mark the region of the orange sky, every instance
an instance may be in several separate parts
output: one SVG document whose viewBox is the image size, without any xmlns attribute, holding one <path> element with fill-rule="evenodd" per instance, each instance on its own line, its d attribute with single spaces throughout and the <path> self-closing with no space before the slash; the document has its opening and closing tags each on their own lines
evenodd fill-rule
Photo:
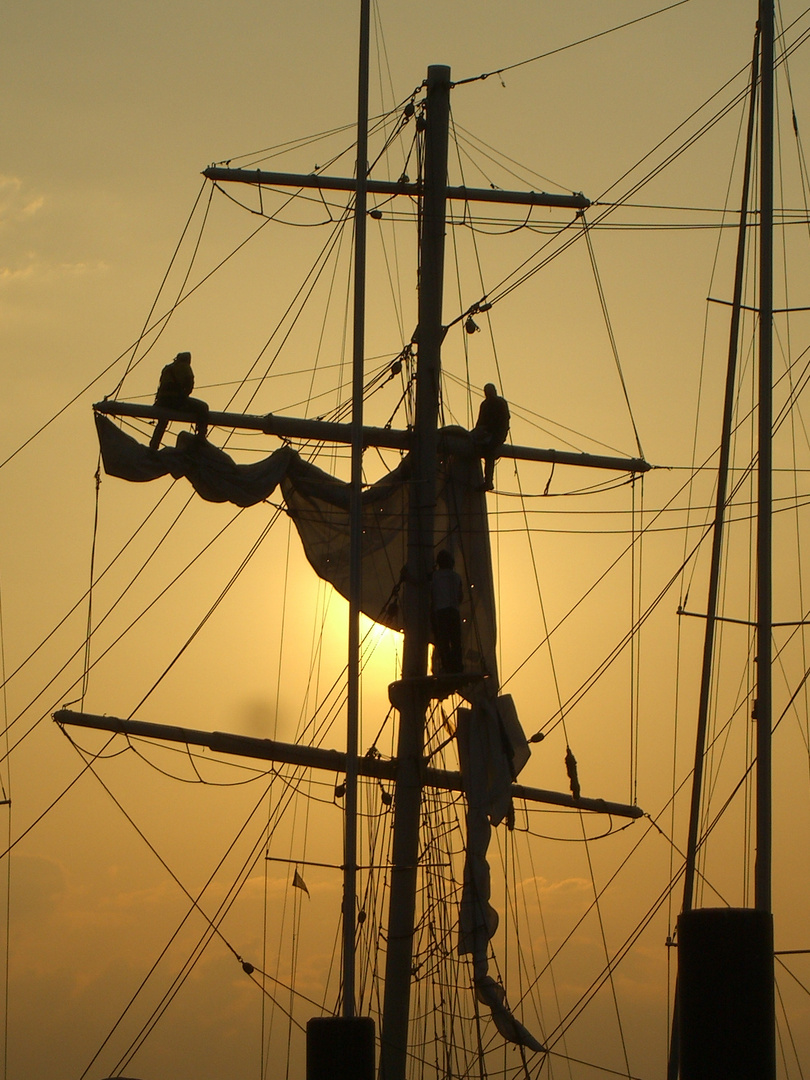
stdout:
<svg viewBox="0 0 810 1080">
<path fill-rule="evenodd" d="M 242 1 L 49 5 L 13 0 L 4 13 L 0 199 L 0 361 L 5 417 L 0 436 L 2 650 L 6 675 L 15 671 L 75 604 L 75 611 L 4 689 L 8 731 L 2 781 L 12 795 L 10 897 L 8 1046 L 0 1080 L 79 1077 L 189 904 L 182 891 L 102 788 L 82 763 L 48 714 L 80 695 L 98 456 L 90 404 L 115 390 L 149 313 L 209 165 L 353 123 L 356 101 L 357 5 L 303 1 L 285 10 Z M 749 62 L 756 4 L 737 0 L 697 0 L 567 51 L 559 49 L 657 9 L 643 0 L 516 3 L 447 2 L 380 3 L 374 16 L 373 114 L 406 99 L 432 63 L 449 63 L 455 80 L 494 73 L 453 90 L 453 119 L 462 149 L 450 166 L 469 185 L 577 191 L 606 202 L 618 197 L 699 125 L 698 119 L 641 166 L 636 164 Z M 705 297 L 730 298 L 731 230 L 716 255 L 722 207 L 737 200 L 740 168 L 731 166 L 742 116 L 738 108 L 632 198 L 635 205 L 592 234 L 595 256 L 634 418 L 647 460 L 663 467 L 644 481 L 647 512 L 662 507 L 717 443 L 728 317 Z M 595 585 L 628 543 L 629 489 L 575 499 L 565 494 L 602 478 L 557 469 L 545 500 L 548 467 L 502 464 L 490 503 L 503 673 L 528 733 L 543 727 L 626 631 L 632 612 L 630 561 Z M 291 739 L 298 736 L 343 664 L 345 605 L 314 577 L 282 519 L 191 647 L 137 712 L 142 719 Z M 587 251 L 581 242 L 494 307 L 480 334 L 448 333 L 444 355 L 448 419 L 470 425 L 483 382 L 495 377 L 512 405 L 515 443 L 638 453 Z M 87 710 L 128 716 L 181 647 L 267 524 L 271 512 L 191 503 L 152 561 L 139 568 L 189 496 L 181 481 L 94 591 L 94 624 L 135 578 L 93 641 Z M 657 816 L 689 768 L 701 622 L 681 622 L 681 669 L 675 589 L 652 617 L 640 650 L 638 741 L 630 752 L 627 654 L 536 750 L 523 781 L 564 791 L 566 738 L 576 752 L 586 793 L 638 803 Z M 127 377 L 122 397 L 149 400 L 161 365 L 182 348 L 192 350 L 200 395 L 220 409 L 255 361 L 263 371 L 288 325 L 281 318 L 327 235 L 326 208 L 309 203 L 271 228 L 173 316 L 154 347 Z M 266 779 L 206 761 L 205 787 L 184 755 L 149 750 L 149 762 L 188 783 L 171 782 L 129 751 L 100 765 L 100 775 L 187 890 L 199 889 L 259 799 Z M 260 998 L 226 948 L 214 943 L 126 1076 L 205 1080 L 258 1073 Z M 347 396 L 346 283 L 325 277 L 250 410 L 318 414 Z M 334 1005 L 335 975 L 324 990 L 339 892 L 337 871 L 309 870 L 310 901 L 289 892 L 289 864 L 278 863 L 268 876 L 269 932 L 286 974 L 289 924 L 299 920 L 303 992 Z M 536 832 L 557 841 L 535 847 L 519 869 L 538 951 L 564 935 L 592 889 L 581 845 L 563 843 L 564 824 L 544 820 Z M 544 234 L 489 224 L 449 229 L 446 322 L 501 281 L 545 242 Z M 380 365 L 408 340 L 414 325 L 413 241 L 384 218 L 373 238 L 367 353 Z M 634 1077 L 662 1076 L 666 1010 L 666 909 L 623 972 Z M 96 574 L 151 514 L 170 482 L 138 486 L 103 478 L 99 498 Z M 640 868 L 616 883 L 612 948 L 670 872 L 667 816 L 646 842 Z M 277 856 L 339 862 L 340 813 L 328 792 L 308 823 L 299 816 L 278 840 Z M 686 494 L 646 543 L 643 604 L 652 600 L 697 537 L 684 539 Z M 189 281 L 196 281 L 259 223 L 218 196 Z M 364 746 L 383 724 L 398 644 L 384 635 L 364 676 Z M 258 954 L 265 887 L 260 859 L 228 924 L 228 937 L 246 959 Z M 782 948 L 805 948 L 807 879 L 794 858 L 777 865 L 787 913 L 776 934 Z M 725 856 L 744 841 L 736 819 L 713 858 L 706 902 L 747 902 L 747 873 Z M 778 535 L 778 619 L 803 616 L 795 571 L 803 559 L 788 524 Z M 795 794 L 807 783 L 806 747 L 798 724 L 776 753 Z M 648 824 L 595 845 L 596 879 L 602 884 Z M 274 158 L 280 168 L 309 173 L 350 133 Z M 105 658 L 100 654 L 221 528 L 227 531 Z M 792 103 L 802 132 L 810 71 L 802 50 L 790 60 Z M 591 955 L 578 944 L 558 976 L 562 999 L 584 979 Z M 744 699 L 745 637 L 730 638 L 734 682 L 725 709 Z M 790 337 L 781 323 L 777 365 L 806 348 L 807 325 L 797 320 Z M 400 393 L 396 382 L 369 405 L 372 422 L 386 422 Z M 796 164 L 788 164 L 777 202 L 801 209 Z M 785 257 L 806 274 L 782 304 L 807 305 L 806 251 Z M 780 95 L 785 161 L 792 161 L 789 97 L 783 69 Z M 748 527 L 742 524 L 729 560 L 747 580 Z M 592 585 L 595 590 L 556 633 L 553 651 L 533 649 Z M 246 436 L 230 444 L 247 461 L 278 446 Z M 729 616 L 748 618 L 746 581 L 728 592 Z M 699 566 L 686 607 L 702 611 L 706 569 Z M 585 1032 L 573 1031 L 568 1053 L 598 1058 Z M 615 1021 L 596 1004 L 592 1026 L 613 1042 Z M 807 447 L 801 426 L 783 431 L 778 450 Z M 804 664 L 795 639 L 785 655 L 789 681 Z M 778 823 L 806 830 L 779 794 Z M 717 755 L 718 789 L 739 776 Z M 155 311 L 167 311 L 181 276 L 177 270 Z M 700 509 L 712 498 L 710 476 L 691 496 Z M 95 1080 L 117 1059 L 112 1051 L 85 1074 Z M 786 27 L 804 11 L 792 0 L 780 8 Z M 726 749 L 745 756 L 745 723 Z M 224 893 L 230 868 L 213 885 L 212 909 Z M 388 286 L 395 260 L 403 277 L 399 295 Z M 346 454 L 319 463 L 345 475 Z M 567 219 L 538 210 L 531 225 Z M 178 965 L 202 922 L 176 948 Z M 76 741 L 95 752 L 104 742 L 86 735 Z M 687 716 L 675 738 L 675 701 Z M 340 722 L 324 744 L 341 745 Z M 548 58 L 494 74 L 545 52 Z M 733 95 L 726 89 L 702 120 Z M 379 747 L 391 750 L 390 721 Z M 625 1067 L 612 1045 L 610 1067 Z"/>
</svg>

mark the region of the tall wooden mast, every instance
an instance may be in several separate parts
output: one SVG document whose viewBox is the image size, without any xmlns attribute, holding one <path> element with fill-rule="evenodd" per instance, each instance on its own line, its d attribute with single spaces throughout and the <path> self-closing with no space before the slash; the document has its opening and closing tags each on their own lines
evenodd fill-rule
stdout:
<svg viewBox="0 0 810 1080">
<path fill-rule="evenodd" d="M 774 0 L 758 0 L 759 16 L 752 69 L 751 103 L 732 324 L 717 499 L 687 855 L 683 906 L 678 922 L 679 966 L 668 1074 L 669 1080 L 735 1080 L 742 1075 L 771 1080 L 776 1076 L 773 927 L 771 904 L 772 848 L 772 629 L 773 247 L 774 100 Z M 712 676 L 713 645 L 720 569 L 735 378 L 738 327 L 744 268 L 746 216 L 754 137 L 753 118 L 759 81 L 759 353 L 757 417 L 756 676 L 753 714 L 756 726 L 756 752 L 754 908 L 693 908 L 706 729 Z"/>
<path fill-rule="evenodd" d="M 773 374 L 772 350 L 773 296 L 774 45 L 774 0 L 760 0 L 759 20 L 761 35 L 760 236 L 758 457 L 757 576 L 757 657 L 756 746 L 757 752 L 755 906 L 762 911 L 771 912 L 771 814 L 772 792 L 771 769 L 772 684 L 772 464 Z"/>
<path fill-rule="evenodd" d="M 419 270 L 420 275 L 414 464 L 410 501 L 408 561 L 404 601 L 403 681 L 412 689 L 404 694 L 400 715 L 395 792 L 391 884 L 381 1045 L 381 1080 L 398 1080 L 405 1077 L 422 791 L 423 751 L 427 700 L 419 686 L 427 673 L 429 634 L 429 581 L 434 559 L 434 507 L 435 503 L 438 401 L 442 332 L 442 313 L 450 72 L 449 67 L 433 66 L 428 69 L 425 147 L 425 178 Z"/>
<path fill-rule="evenodd" d="M 351 449 L 349 626 L 348 630 L 347 689 L 347 760 L 344 829 L 343 956 L 343 1016 L 351 1019 L 355 1014 L 355 941 L 356 925 L 358 786 L 357 760 L 359 743 L 360 699 L 360 627 L 362 584 L 363 391 L 364 385 L 365 330 L 367 166 L 370 0 L 361 0 L 358 89 L 354 283 Z"/>
</svg>

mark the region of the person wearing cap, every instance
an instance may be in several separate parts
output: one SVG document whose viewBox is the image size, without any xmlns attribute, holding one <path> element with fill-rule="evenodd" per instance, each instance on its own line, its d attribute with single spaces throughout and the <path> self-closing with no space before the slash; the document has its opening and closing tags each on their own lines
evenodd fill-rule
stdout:
<svg viewBox="0 0 810 1080">
<path fill-rule="evenodd" d="M 454 570 L 454 558 L 449 551 L 441 549 L 436 556 L 436 565 L 431 578 L 431 618 L 434 642 L 434 675 L 436 666 L 435 659 L 437 653 L 441 672 L 446 674 L 462 672 L 463 668 L 460 607 L 463 597 L 461 576 Z"/>
<path fill-rule="evenodd" d="M 474 443 L 484 461 L 484 482 L 480 490 L 488 491 L 493 490 L 494 465 L 509 432 L 510 414 L 506 400 L 498 394 L 494 384 L 488 382 L 484 387 L 484 398 L 480 406 L 477 421 L 472 433 Z"/>
<path fill-rule="evenodd" d="M 159 407 L 194 413 L 196 434 L 202 439 L 206 437 L 209 408 L 206 402 L 190 396 L 194 386 L 194 376 L 191 366 L 191 352 L 179 352 L 173 360 L 162 369 L 154 404 Z M 158 448 L 168 423 L 168 419 L 159 419 L 150 441 L 150 449 L 154 450 Z"/>
</svg>

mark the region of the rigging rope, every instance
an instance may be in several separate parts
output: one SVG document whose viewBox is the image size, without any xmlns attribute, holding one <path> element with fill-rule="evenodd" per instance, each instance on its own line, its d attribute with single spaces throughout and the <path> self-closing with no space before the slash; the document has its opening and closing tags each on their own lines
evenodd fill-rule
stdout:
<svg viewBox="0 0 810 1080">
<path fill-rule="evenodd" d="M 14 840 L 9 839 L 6 849 L 0 853 L 0 860 L 8 855 L 47 815 L 65 796 L 76 784 L 90 766 L 86 765 L 60 793 Z M 99 753 L 103 753 L 104 749 L 114 740 L 113 734 L 104 745 Z"/>
<path fill-rule="evenodd" d="M 294 309 L 296 305 L 300 305 L 297 312 L 293 315 L 291 325 L 283 336 L 279 345 L 259 381 L 257 388 L 249 396 L 244 410 L 249 409 L 264 381 L 268 376 L 283 346 L 288 339 L 301 314 L 304 304 L 310 297 L 321 275 L 325 271 L 327 258 L 332 254 L 343 236 L 343 228 L 351 219 L 354 210 L 347 208 L 344 218 L 337 221 L 327 240 L 316 257 L 315 263 L 304 279 L 279 319 L 271 335 L 244 376 L 240 388 L 246 385 L 260 361 L 278 333 L 283 323 Z M 231 395 L 225 409 L 232 407 L 238 390 Z"/>
<path fill-rule="evenodd" d="M 553 681 L 558 703 L 558 723 L 562 724 L 566 747 L 565 763 L 574 799 L 579 799 L 580 787 L 576 759 L 571 749 L 566 720 L 566 708 L 563 704 L 551 643 L 551 639 L 540 588 L 538 571 L 532 543 L 529 546 L 544 633 L 544 641 L 547 643 Z M 594 905 L 599 923 L 603 948 L 619 1034 L 629 1076 L 629 1064 L 627 1047 L 615 983 L 613 977 L 613 967 L 609 955 L 599 892 L 596 883 L 589 841 L 586 831 L 583 812 L 579 811 L 578 816 L 594 897 Z M 625 640 L 629 640 L 633 649 L 637 628 L 642 624 L 631 620 L 631 628 Z M 635 553 L 636 544 L 634 535 L 630 550 Z M 515 469 L 520 488 L 519 472 Z M 631 665 L 631 695 L 633 673 Z M 631 757 L 631 777 L 632 773 L 632 755 Z"/>
<path fill-rule="evenodd" d="M 675 0 L 675 2 L 657 10 L 627 21 L 623 23 L 538 55 L 474 77 L 454 81 L 452 85 L 455 87 L 474 82 L 486 80 L 493 75 L 502 76 L 504 73 L 555 55 L 606 36 L 669 11 L 689 2 L 689 0 Z"/>
<path fill-rule="evenodd" d="M 5 940 L 3 949 L 4 967 L 2 984 L 3 1000 L 2 1023 L 3 1055 L 3 1076 L 8 1077 L 9 1013 L 10 1008 L 11 948 L 11 859 L 9 855 L 5 858 L 4 891 L 4 900 L 5 916 L 4 920 Z M 8 695 L 6 683 L 6 655 L 2 579 L 0 576 L 0 678 L 2 678 L 2 708 L 3 726 L 7 731 L 8 717 Z M 13 832 L 12 825 L 12 801 L 11 764 L 7 761 L 5 769 L 0 772 L 0 790 L 2 794 L 2 804 L 7 807 L 5 841 L 7 851 L 11 849 Z M 6 734 L 4 741 L 8 751 L 8 735 Z"/>
<path fill-rule="evenodd" d="M 165 272 L 157 293 L 150 308 L 130 359 L 112 395 L 113 399 L 117 397 L 131 368 L 136 365 L 135 357 L 138 345 L 143 341 L 162 292 L 177 258 L 184 239 L 190 227 L 193 217 L 206 186 L 205 180 L 201 187 Z M 192 256 L 174 302 L 170 308 L 170 312 L 175 310 L 191 272 L 195 258 L 198 252 L 212 202 L 213 189 L 211 189 L 200 229 L 194 245 Z M 163 323 L 164 330 L 167 323 Z"/>
<path fill-rule="evenodd" d="M 175 576 L 110 644 L 90 664 L 88 670 L 92 670 L 134 627 L 158 602 L 224 533 L 238 518 L 243 510 L 239 510 L 215 535 Z M 0 759 L 2 761 L 27 738 L 40 722 L 52 713 L 71 691 L 80 686 L 84 677 L 84 673 L 74 680 L 57 698 L 51 705 Z M 59 677 L 67 668 L 73 659 L 84 651 L 85 645 L 83 641 L 48 682 L 8 725 L 9 729 L 22 718 L 31 707 Z M 115 606 L 134 583 L 134 578 L 127 586 L 113 605 L 95 626 L 94 633 L 98 631 Z M 139 570 L 139 574 L 155 554 L 168 533 L 167 532 Z M 185 508 L 185 505 L 169 528 L 173 528 Z"/>
<path fill-rule="evenodd" d="M 101 482 L 101 456 L 99 452 L 96 471 L 94 475 L 95 484 L 94 513 L 90 561 L 89 586 L 87 592 L 88 605 L 86 631 L 86 643 L 84 661 L 84 677 L 82 682 L 80 698 L 81 707 L 84 711 L 84 703 L 89 683 L 90 649 L 93 627 L 93 593 L 95 578 L 95 561 L 99 519 L 99 501 Z"/>
<path fill-rule="evenodd" d="M 3 602 L 3 587 L 2 577 L 0 577 L 0 680 L 0 688 L 2 692 L 2 717 L 3 721 L 2 738 L 6 745 L 6 752 L 3 759 L 8 760 L 8 733 L 9 729 L 8 688 L 9 678 L 6 673 L 6 657 L 5 626 Z M 9 781 L 0 771 L 0 792 L 2 796 L 2 801 L 10 805 L 11 795 L 10 765 L 6 765 L 6 771 Z"/>
<path fill-rule="evenodd" d="M 583 211 L 581 215 L 585 238 L 600 304 L 614 359 L 633 430 L 639 457 L 644 460 L 644 454 L 634 416 L 624 375 L 622 368 L 617 344 L 608 309 L 604 290 L 596 261 L 591 234 L 591 230 Z"/>
<path fill-rule="evenodd" d="M 640 618 L 639 625 L 647 618 L 677 580 L 684 567 L 691 563 L 702 544 L 710 534 L 711 526 L 704 525 L 698 540 L 684 555 L 680 567 L 665 585 Z M 552 634 L 566 621 L 605 577 L 631 549 L 627 546 L 606 570 L 590 587 L 580 599 L 559 621 L 551 631 Z M 644 528 L 644 532 L 648 532 L 667 507 L 672 505 L 676 498 L 692 483 L 692 471 L 685 482 L 668 500 L 663 508 L 651 512 L 651 516 Z M 755 465 L 755 457 L 747 464 L 729 497 L 729 503 L 745 482 Z M 517 674 L 544 645 L 546 641 L 541 641 L 502 683 L 502 687 Z M 788 414 L 784 410 L 774 422 L 775 433 Z M 717 450 L 711 450 L 700 469 L 705 468 L 715 455 Z M 752 414 L 750 409 L 748 414 L 739 420 L 737 428 Z M 611 659 L 602 662 L 610 664 L 616 658 L 614 653 Z M 580 687 L 580 691 L 589 684 L 586 682 Z M 784 376 L 777 380 L 777 386 Z"/>
<path fill-rule="evenodd" d="M 187 639 L 169 663 L 129 714 L 129 719 L 140 709 L 183 655 L 223 601 L 247 565 L 257 552 L 273 525 L 280 515 L 281 511 L 276 510 L 271 519 L 263 528 L 259 536 L 255 541 L 213 603 L 205 613 Z M 240 511 L 235 517 L 239 516 Z"/>
<path fill-rule="evenodd" d="M 84 1079 L 154 974 L 191 915 L 195 912 L 203 918 L 207 928 L 201 941 L 209 935 L 216 935 L 237 960 L 241 961 L 239 954 L 224 936 L 219 926 L 227 896 L 213 917 L 209 917 L 201 905 L 202 898 L 223 866 L 225 861 L 266 796 L 267 791 L 263 791 L 258 802 L 238 831 L 234 839 L 196 896 L 192 895 L 135 822 L 92 765 L 100 754 L 87 755 L 63 728 L 63 733 L 112 802 L 190 902 L 190 907 L 154 961 L 121 1013 L 87 1065 L 79 1080 Z M 127 1063 L 164 1011 L 191 970 L 187 960 L 184 967 L 149 1018 L 126 1052 L 129 1056 L 126 1061 L 122 1057 L 115 1069 L 120 1069 Z M 192 953 L 192 958 L 200 947 L 199 942 Z"/>
<path fill-rule="evenodd" d="M 590 229 L 598 226 L 619 207 L 627 203 L 632 196 L 666 168 L 741 102 L 748 96 L 747 86 L 738 92 L 714 114 L 646 174 L 633 184 L 617 201 L 605 206 L 602 202 L 606 194 L 629 176 L 728 87 L 744 72 L 749 71 L 747 66 L 737 72 L 699 107 L 607 188 L 591 205 L 603 205 L 603 209 L 591 224 Z M 490 304 L 496 303 L 545 267 L 553 259 L 559 256 L 581 237 L 582 233 L 576 233 L 565 238 L 561 245 L 531 267 L 532 259 L 537 259 L 548 247 L 551 241 L 541 246 L 535 254 L 527 259 L 506 278 L 489 291 L 487 299 Z M 810 28 L 795 41 L 785 46 L 776 61 L 778 65 L 783 63 L 810 33 Z M 572 222 L 558 230 L 560 236 L 572 226 Z M 528 267 L 518 279 L 514 277 L 523 267 Z"/>
<path fill-rule="evenodd" d="M 5 695 L 7 686 L 14 677 L 22 671 L 56 633 L 89 597 L 89 590 L 86 590 L 67 612 L 45 636 L 3 681 L 2 686 Z M 112 568 L 167 498 L 171 490 L 171 486 L 164 493 L 143 521 L 112 558 L 96 580 L 96 585 Z M 6 718 L 6 726 L 3 731 L 4 735 L 15 721 L 20 718 L 19 714 L 10 724 Z M 77 650 L 70 659 L 74 658 L 80 650 Z"/>
<path fill-rule="evenodd" d="M 631 646 L 630 667 L 630 802 L 637 806 L 640 724 L 641 674 L 641 632 L 633 637 Z M 640 493 L 639 505 L 636 509 L 636 484 L 631 484 L 633 503 L 633 537 L 635 541 L 632 548 L 630 625 L 635 626 L 642 610 L 643 600 L 643 565 L 645 530 L 644 525 L 644 478 L 642 474 L 640 481 Z M 639 526 L 637 531 L 635 513 L 637 509 Z"/>
</svg>

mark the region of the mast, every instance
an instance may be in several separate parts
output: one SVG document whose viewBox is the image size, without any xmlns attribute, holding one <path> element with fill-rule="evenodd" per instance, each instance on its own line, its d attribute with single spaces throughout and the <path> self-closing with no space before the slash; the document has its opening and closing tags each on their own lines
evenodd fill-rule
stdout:
<svg viewBox="0 0 810 1080">
<path fill-rule="evenodd" d="M 696 872 L 702 787 L 712 676 L 712 663 L 717 619 L 722 553 L 731 452 L 731 440 L 736 390 L 737 359 L 743 286 L 744 282 L 748 213 L 759 65 L 759 32 L 756 33 L 751 70 L 751 88 L 746 149 L 736 261 L 719 461 L 712 539 L 711 564 L 702 663 L 695 758 L 686 857 L 686 865 L 682 911 L 692 910 Z"/>
<path fill-rule="evenodd" d="M 747 244 L 748 217 L 759 76 L 760 33 L 757 28 L 751 66 L 751 86 L 735 272 L 717 483 L 712 538 L 711 562 L 703 649 L 694 764 L 686 852 L 682 912 L 692 911 L 694 899 L 704 767 L 713 667 L 715 634 L 717 626 L 719 593 L 731 451 L 731 440 L 736 390 L 737 359 Z M 680 1042 L 679 1035 L 680 993 L 679 980 L 676 979 L 667 1078 L 677 1080 L 680 1068 Z"/>
<path fill-rule="evenodd" d="M 700 763 L 696 763 L 683 910 L 678 921 L 679 967 L 675 1009 L 679 1032 L 674 1038 L 669 1065 L 670 1079 L 680 1070 L 683 1080 L 727 1080 L 743 1075 L 772 1080 L 776 1075 L 773 920 L 771 906 L 772 838 L 772 596 L 773 258 L 774 0 L 759 0 L 760 116 L 760 183 L 759 326 L 756 588 L 756 697 L 753 711 L 756 727 L 756 754 L 754 907 L 691 910 L 696 844 Z M 704 684 L 701 689 L 701 725 L 708 691 L 707 653 L 710 649 L 719 551 L 714 550 L 704 663 Z M 723 518 L 718 491 L 718 521 Z M 734 302 L 739 306 L 738 287 Z"/>
<path fill-rule="evenodd" d="M 358 790 L 357 760 L 359 741 L 360 686 L 360 626 L 362 583 L 362 481 L 363 459 L 363 392 L 365 333 L 366 235 L 369 50 L 370 0 L 361 0 L 358 93 L 357 146 L 355 213 L 355 247 L 351 437 L 350 560 L 348 651 L 346 787 L 344 809 L 344 885 L 342 921 L 343 947 L 343 1016 L 351 1019 L 355 1014 L 355 958 L 357 854 Z"/>
<path fill-rule="evenodd" d="M 411 483 L 408 559 L 404 598 L 404 636 L 402 674 L 411 691 L 405 694 L 400 714 L 394 806 L 391 885 L 381 1041 L 381 1080 L 404 1080 L 407 1061 L 408 1028 L 423 775 L 423 750 L 427 701 L 418 685 L 427 673 L 429 634 L 429 577 L 433 566 L 438 402 L 441 342 L 443 337 L 442 314 L 450 76 L 450 67 L 435 65 L 428 68 L 425 146 L 425 175 L 419 274 L 419 306 L 415 433 L 413 448 L 414 471 Z"/>
<path fill-rule="evenodd" d="M 772 657 L 772 447 L 773 402 L 772 383 L 773 261 L 773 132 L 774 0 L 760 0 L 759 14 L 762 64 L 760 195 L 761 230 L 760 245 L 759 402 L 758 428 L 757 621 L 756 777 L 756 832 L 755 905 L 760 911 L 771 912 L 771 825 L 772 779 L 771 775 Z"/>
</svg>

